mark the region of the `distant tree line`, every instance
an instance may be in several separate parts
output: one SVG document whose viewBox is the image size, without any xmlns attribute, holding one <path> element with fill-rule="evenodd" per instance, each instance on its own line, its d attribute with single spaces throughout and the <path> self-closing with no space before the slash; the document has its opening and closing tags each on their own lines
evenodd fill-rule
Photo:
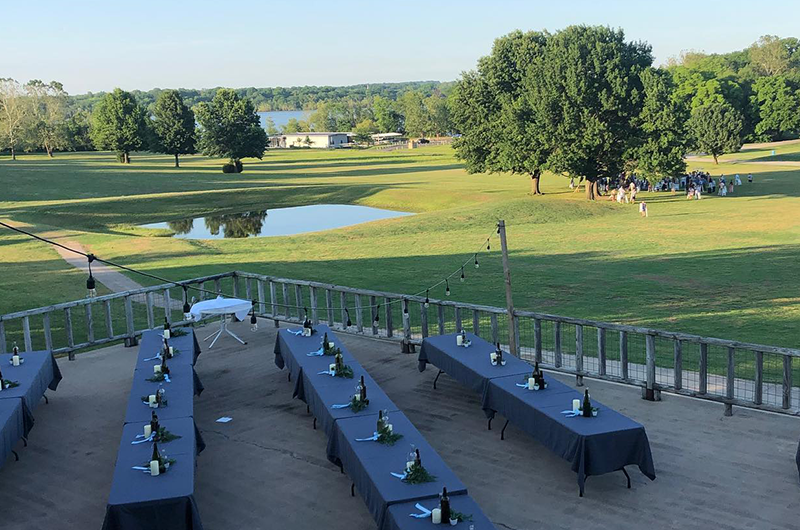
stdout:
<svg viewBox="0 0 800 530">
<path fill-rule="evenodd" d="M 469 172 L 506 172 L 530 175 L 533 194 L 539 194 L 539 180 L 543 170 L 586 180 L 587 199 L 595 198 L 598 181 L 632 171 L 653 181 L 685 171 L 684 154 L 696 149 L 717 158 L 724 153 L 739 151 L 744 141 L 769 141 L 796 138 L 800 135 L 800 42 L 794 38 L 763 37 L 746 50 L 719 56 L 690 52 L 671 60 L 665 68 L 654 68 L 651 47 L 645 42 L 626 42 L 623 31 L 597 26 L 572 26 L 557 32 L 513 32 L 496 40 L 490 55 L 480 59 L 475 70 L 464 73 L 451 92 L 448 107 L 453 130 L 460 133 L 453 146 Z"/>
</svg>

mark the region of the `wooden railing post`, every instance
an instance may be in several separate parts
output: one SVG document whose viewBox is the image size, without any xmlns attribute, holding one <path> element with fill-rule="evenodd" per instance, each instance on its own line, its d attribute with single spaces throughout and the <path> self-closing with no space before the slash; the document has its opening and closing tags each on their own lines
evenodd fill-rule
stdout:
<svg viewBox="0 0 800 530">
<path fill-rule="evenodd" d="M 646 385 L 644 393 L 645 400 L 654 401 L 657 399 L 656 390 L 656 365 L 655 336 L 651 334 L 646 334 Z"/>
<path fill-rule="evenodd" d="M 554 333 L 554 364 L 556 368 L 561 367 L 562 365 L 561 337 L 561 321 L 553 321 Z"/>
<path fill-rule="evenodd" d="M 259 314 L 265 314 L 266 312 L 264 281 L 258 278 L 257 283 L 258 310 Z"/>
<path fill-rule="evenodd" d="M 496 344 L 500 342 L 499 335 L 499 331 L 497 314 L 493 312 L 490 315 L 490 319 L 492 338 L 492 342 Z"/>
<path fill-rule="evenodd" d="M 311 316 L 312 324 L 316 325 L 319 323 L 317 307 L 317 291 L 316 287 L 312 286 L 309 288 L 310 294 Z"/>
<path fill-rule="evenodd" d="M 135 327 L 131 296 L 129 295 L 124 297 L 124 306 L 126 322 L 126 339 L 125 343 L 126 347 L 131 347 L 136 345 Z"/>
<path fill-rule="evenodd" d="M 290 304 L 289 289 L 288 284 L 284 282 L 281 284 L 282 294 L 282 298 L 284 306 L 284 315 L 288 321 L 291 316 L 292 312 L 290 308 Z"/>
<path fill-rule="evenodd" d="M 276 285 L 274 281 L 269 281 L 270 302 L 271 314 L 272 318 L 277 318 L 279 312 L 277 302 L 277 296 Z"/>
<path fill-rule="evenodd" d="M 575 359 L 576 381 L 576 386 L 583 386 L 584 361 L 583 346 L 583 325 L 575 325 L 575 340 L 576 350 Z"/>
<path fill-rule="evenodd" d="M 537 362 L 542 362 L 542 339 L 541 320 L 537 318 L 534 321 L 534 338 L 535 360 Z"/>
<path fill-rule="evenodd" d="M 302 288 L 299 284 L 295 284 L 295 303 L 297 311 L 297 316 L 300 321 L 303 317 L 302 308 L 304 307 L 303 298 Z"/>
<path fill-rule="evenodd" d="M 234 273 L 232 280 L 233 286 L 233 297 L 235 298 L 239 298 L 240 296 L 240 279 L 238 275 Z"/>
<path fill-rule="evenodd" d="M 441 335 L 445 334 L 445 319 L 444 306 L 440 304 L 437 304 L 437 312 L 438 330 L 438 334 Z"/>
<path fill-rule="evenodd" d="M 30 327 L 29 316 L 25 316 L 22 320 L 23 328 L 23 332 L 24 344 L 25 352 L 29 352 L 33 350 L 32 343 Z"/>
<path fill-rule="evenodd" d="M 106 324 L 106 335 L 109 339 L 114 336 L 113 331 L 113 320 L 112 313 L 111 300 L 106 300 L 104 303 L 105 318 Z"/>
<path fill-rule="evenodd" d="M 5 325 L 3 320 L 0 320 L 0 354 L 2 354 L 6 353 L 6 340 Z"/>
<path fill-rule="evenodd" d="M 605 328 L 599 327 L 597 329 L 598 357 L 598 367 L 599 375 L 604 376 L 606 375 L 606 332 Z"/>
<path fill-rule="evenodd" d="M 393 320 L 391 300 L 388 298 L 384 298 L 385 320 L 386 329 L 386 333 L 388 338 L 393 338 Z"/>
<path fill-rule="evenodd" d="M 153 307 L 154 305 L 154 301 L 153 292 L 151 291 L 146 293 L 147 323 L 148 329 L 152 329 L 155 327 L 154 320 L 154 311 Z"/>
<path fill-rule="evenodd" d="M 333 305 L 332 292 L 330 289 L 325 289 L 325 297 L 327 322 L 328 326 L 332 328 L 334 323 Z"/>
<path fill-rule="evenodd" d="M 619 334 L 620 358 L 621 375 L 622 379 L 626 381 L 629 379 L 628 362 L 628 336 L 626 331 L 620 331 Z"/>
<path fill-rule="evenodd" d="M 339 292 L 340 316 L 342 327 L 342 329 L 346 329 L 347 315 L 348 311 L 346 311 L 346 294 L 343 290 Z"/>
<path fill-rule="evenodd" d="M 402 349 L 403 353 L 412 353 L 413 351 L 410 342 L 412 338 L 411 328 L 409 303 L 407 299 L 403 299 L 402 302 L 403 328 L 403 345 Z"/>
<path fill-rule="evenodd" d="M 429 337 L 428 322 L 428 307 L 426 307 L 424 303 L 420 303 L 421 327 L 421 334 L 423 339 Z"/>
<path fill-rule="evenodd" d="M 480 336 L 480 311 L 476 309 L 473 309 L 472 314 L 473 333 L 477 336 Z"/>
<path fill-rule="evenodd" d="M 792 357 L 788 355 L 783 355 L 783 370 L 782 393 L 782 409 L 788 409 L 791 407 L 792 399 Z"/>
<path fill-rule="evenodd" d="M 163 302 L 164 304 L 164 313 L 165 317 L 170 324 L 172 323 L 171 316 L 171 294 L 169 288 L 165 289 L 164 290 Z"/>
<path fill-rule="evenodd" d="M 682 341 L 679 339 L 674 339 L 673 343 L 674 349 L 674 385 L 673 385 L 676 390 L 682 390 Z"/>
<path fill-rule="evenodd" d="M 734 399 L 735 383 L 735 348 L 731 347 L 727 347 L 727 365 L 726 388 L 726 398 L 731 401 L 725 403 L 725 409 L 724 416 L 732 416 L 732 400 Z"/>
<path fill-rule="evenodd" d="M 708 372 L 708 345 L 705 343 L 700 343 L 699 376 L 699 385 L 698 394 L 707 394 Z"/>
<path fill-rule="evenodd" d="M 763 401 L 763 352 L 759 351 L 755 351 L 755 379 L 754 400 L 754 404 L 761 405 Z"/>
<path fill-rule="evenodd" d="M 45 341 L 45 347 L 47 351 L 52 351 L 53 349 L 50 312 L 48 312 L 43 315 L 43 326 Z M 0 326 L 2 326 L 2 322 L 0 322 Z M 0 342 L 2 342 L 2 338 L 0 338 Z"/>
<path fill-rule="evenodd" d="M 459 334 L 462 329 L 462 320 L 461 309 L 458 305 L 454 308 L 455 328 L 455 332 Z"/>
<path fill-rule="evenodd" d="M 358 333 L 363 333 L 363 326 L 362 303 L 360 294 L 355 294 L 354 299 L 355 297 L 356 319 L 356 325 Z"/>
<path fill-rule="evenodd" d="M 90 344 L 94 342 L 95 335 L 94 332 L 94 326 L 92 308 L 90 303 L 86 303 L 84 306 L 85 312 L 85 319 L 87 327 L 87 339 Z"/>
<path fill-rule="evenodd" d="M 248 300 L 253 300 L 252 291 L 251 278 L 247 277 L 246 279 L 245 277 L 245 287 L 246 299 Z"/>
<path fill-rule="evenodd" d="M 75 345 L 74 341 L 74 337 L 72 325 L 72 321 L 71 312 L 70 308 L 64 308 L 64 316 L 65 328 L 67 336 L 68 347 L 70 348 L 68 355 L 69 360 L 75 360 L 75 354 L 73 350 Z"/>
<path fill-rule="evenodd" d="M 377 301 L 376 296 L 370 296 L 370 317 L 371 321 L 370 324 L 372 328 L 372 334 L 376 336 L 379 334 L 379 323 L 375 323 L 375 319 L 378 314 Z"/>
</svg>

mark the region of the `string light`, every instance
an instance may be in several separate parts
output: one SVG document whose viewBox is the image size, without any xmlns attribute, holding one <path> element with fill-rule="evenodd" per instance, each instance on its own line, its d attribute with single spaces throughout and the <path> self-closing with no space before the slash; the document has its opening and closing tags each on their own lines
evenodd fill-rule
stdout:
<svg viewBox="0 0 800 530">
<path fill-rule="evenodd" d="M 257 318 L 255 312 L 257 301 L 253 299 L 252 304 L 252 309 L 250 321 L 251 325 L 251 331 L 253 332 L 257 331 L 258 327 Z"/>
<path fill-rule="evenodd" d="M 408 303 L 407 299 L 403 299 L 403 311 L 404 315 L 408 315 L 409 314 L 408 307 Z"/>
<path fill-rule="evenodd" d="M 378 326 L 380 318 L 379 319 L 381 304 L 378 304 L 373 322 L 374 327 L 375 326 Z"/>
<path fill-rule="evenodd" d="M 352 322 L 350 316 L 349 310 L 346 308 L 344 308 L 347 318 L 346 323 L 346 327 L 348 328 L 352 326 Z"/>
<path fill-rule="evenodd" d="M 183 299 L 184 297 L 183 311 L 185 320 L 191 320 L 191 308 L 189 303 L 188 294 L 188 289 L 184 284 L 183 289 Z"/>
<path fill-rule="evenodd" d="M 491 247 L 490 246 L 490 241 L 491 240 L 487 239 L 487 251 L 490 251 Z"/>
<path fill-rule="evenodd" d="M 464 268 L 462 265 L 461 269 L 461 273 L 460 280 L 462 283 L 465 281 L 465 277 Z"/>
<path fill-rule="evenodd" d="M 95 278 L 93 276 L 91 268 L 91 263 L 97 258 L 92 254 L 87 254 L 88 264 L 89 276 L 86 281 L 87 295 L 88 298 L 93 298 L 97 295 Z"/>
<path fill-rule="evenodd" d="M 446 278 L 445 280 L 446 284 L 446 288 L 445 292 L 446 296 L 450 296 L 451 293 L 449 285 L 449 282 Z"/>
<path fill-rule="evenodd" d="M 429 298 L 429 289 L 427 289 L 426 292 L 426 296 L 424 304 L 425 309 L 426 308 L 428 308 L 430 303 Z"/>
<path fill-rule="evenodd" d="M 478 259 L 477 256 L 477 252 L 474 257 L 474 266 L 477 270 L 479 267 Z"/>
</svg>

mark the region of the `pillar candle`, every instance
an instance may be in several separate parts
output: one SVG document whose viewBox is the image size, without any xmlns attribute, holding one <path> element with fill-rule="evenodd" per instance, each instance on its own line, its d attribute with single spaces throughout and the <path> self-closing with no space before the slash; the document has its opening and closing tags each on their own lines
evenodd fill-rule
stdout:
<svg viewBox="0 0 800 530">
<path fill-rule="evenodd" d="M 169 348 L 169 354 L 170 356 L 174 355 L 174 349 L 171 345 Z"/>
<path fill-rule="evenodd" d="M 328 342 L 328 346 L 331 350 L 332 349 L 335 347 L 335 343 L 333 342 Z"/>
<path fill-rule="evenodd" d="M 572 408 L 573 412 L 578 412 L 580 409 L 580 400 L 578 399 L 573 399 L 572 402 Z"/>
<path fill-rule="evenodd" d="M 150 463 L 150 470 L 151 476 L 158 476 L 160 472 L 159 468 L 159 464 L 158 460 L 152 460 Z"/>
<path fill-rule="evenodd" d="M 13 357 L 12 355 L 12 365 L 15 366 L 19 366 L 20 364 L 20 358 L 18 355 L 14 355 Z"/>
<path fill-rule="evenodd" d="M 458 334 L 456 337 L 457 341 L 457 346 L 462 346 L 463 344 L 463 339 L 462 335 Z"/>
<path fill-rule="evenodd" d="M 147 438 L 151 435 L 152 431 L 152 428 L 150 424 L 146 424 L 144 427 L 144 437 Z"/>
<path fill-rule="evenodd" d="M 407 470 L 410 470 L 414 463 L 413 461 L 408 461 L 406 467 Z"/>
<path fill-rule="evenodd" d="M 157 364 L 153 366 L 153 370 L 155 374 L 161 373 L 161 365 L 159 364 Z"/>
<path fill-rule="evenodd" d="M 495 362 L 497 357 L 496 353 L 492 352 L 490 355 L 490 358 L 492 362 Z"/>
<path fill-rule="evenodd" d="M 149 395 L 148 400 L 149 403 L 151 407 L 154 407 L 156 403 L 156 397 L 153 393 L 153 395 Z"/>
<path fill-rule="evenodd" d="M 432 517 L 432 523 L 435 524 L 439 524 L 442 522 L 441 519 L 441 510 L 440 508 L 436 508 L 431 511 Z"/>
<path fill-rule="evenodd" d="M 535 379 L 533 377 L 529 377 L 531 378 L 528 378 L 528 389 L 530 390 L 534 390 L 535 383 Z"/>
<path fill-rule="evenodd" d="M 388 431 L 391 433 L 393 429 L 393 428 L 392 424 L 389 424 L 388 427 Z"/>
<path fill-rule="evenodd" d="M 170 337 L 170 329 L 169 331 L 168 329 L 163 331 L 163 336 L 165 339 L 169 339 Z"/>
<path fill-rule="evenodd" d="M 356 402 L 360 401 L 360 395 L 361 394 L 357 393 L 355 395 L 354 393 L 354 398 Z"/>
<path fill-rule="evenodd" d="M 333 373 L 335 372 L 335 367 L 336 367 L 335 363 L 333 363 L 329 365 L 329 370 L 332 374 Z"/>
</svg>

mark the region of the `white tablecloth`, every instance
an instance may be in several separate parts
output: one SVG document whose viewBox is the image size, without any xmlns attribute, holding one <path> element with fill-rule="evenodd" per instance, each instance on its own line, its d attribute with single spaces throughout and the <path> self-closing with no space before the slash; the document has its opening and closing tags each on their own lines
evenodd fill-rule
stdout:
<svg viewBox="0 0 800 530">
<path fill-rule="evenodd" d="M 224 298 L 219 295 L 216 299 L 199 302 L 194 304 L 191 308 L 191 314 L 194 320 L 199 320 L 204 315 L 212 315 L 235 314 L 238 320 L 244 320 L 252 308 L 252 301 L 230 298 Z"/>
</svg>

